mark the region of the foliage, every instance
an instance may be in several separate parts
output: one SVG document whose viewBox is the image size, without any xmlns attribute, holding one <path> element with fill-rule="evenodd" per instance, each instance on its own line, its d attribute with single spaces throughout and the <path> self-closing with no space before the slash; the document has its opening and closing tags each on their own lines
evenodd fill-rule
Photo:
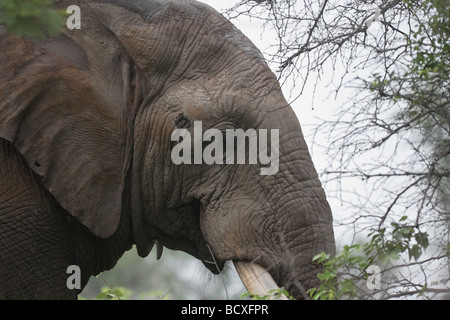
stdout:
<svg viewBox="0 0 450 320">
<path fill-rule="evenodd" d="M 239 297 L 242 299 L 249 298 L 253 300 L 280 300 L 286 298 L 290 300 L 295 300 L 289 293 L 287 290 L 282 287 L 280 288 L 270 290 L 264 295 L 252 294 L 248 291 L 244 293 Z"/>
<path fill-rule="evenodd" d="M 375 230 L 370 234 L 370 241 L 362 244 L 345 245 L 343 249 L 340 253 L 333 257 L 323 252 L 317 255 L 313 259 L 314 262 L 323 266 L 325 270 L 317 276 L 321 281 L 319 287 L 310 289 L 308 292 L 312 299 L 317 300 L 352 299 L 356 297 L 368 299 L 374 296 L 373 292 L 364 289 L 367 283 L 369 275 L 367 271 L 370 266 L 377 266 L 380 271 L 380 277 L 386 278 L 383 282 L 384 286 L 388 285 L 387 273 L 399 267 L 396 263 L 401 259 L 401 255 L 407 253 L 408 257 L 407 259 L 408 263 L 416 263 L 424 253 L 426 248 L 429 246 L 428 235 L 422 232 L 415 227 L 406 222 L 407 217 L 403 216 L 398 223 L 391 223 L 391 228 L 390 232 L 386 233 L 386 228 Z M 428 284 L 426 283 L 421 286 L 419 295 L 423 294 L 428 289 Z"/>
<path fill-rule="evenodd" d="M 112 287 L 105 281 L 107 285 L 102 287 L 100 293 L 95 297 L 89 300 L 128 300 L 134 299 L 134 293 L 131 289 L 119 286 L 120 287 Z M 151 291 L 140 293 L 140 299 L 161 300 L 170 300 L 170 296 L 166 291 L 158 290 L 149 290 Z M 88 300 L 85 296 L 81 295 L 77 298 L 80 300 Z"/>
<path fill-rule="evenodd" d="M 112 288 L 108 286 L 104 287 L 103 286 L 101 293 L 95 298 L 98 300 L 126 300 L 130 299 L 131 295 L 131 290 L 121 287 Z"/>
<path fill-rule="evenodd" d="M 116 287 L 112 288 L 108 286 L 104 286 L 106 287 L 102 287 L 101 292 L 94 300 L 128 300 L 132 299 L 133 295 L 133 290 L 123 287 Z M 143 299 L 169 300 L 171 299 L 168 293 L 160 290 L 151 290 L 141 294 Z"/>
<path fill-rule="evenodd" d="M 20 36 L 38 37 L 42 37 L 46 35 L 52 35 L 57 34 L 60 28 L 64 23 L 64 19 L 65 11 L 61 10 L 56 10 L 52 8 L 53 0 L 0 0 L 0 24 L 4 24 L 7 32 L 13 33 Z"/>
</svg>

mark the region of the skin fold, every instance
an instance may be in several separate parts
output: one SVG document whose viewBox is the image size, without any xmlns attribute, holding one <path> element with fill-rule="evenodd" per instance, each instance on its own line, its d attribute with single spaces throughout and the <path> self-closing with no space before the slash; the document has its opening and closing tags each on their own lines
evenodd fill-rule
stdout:
<svg viewBox="0 0 450 320">
<path fill-rule="evenodd" d="M 67 288 L 67 266 L 80 266 L 83 288 L 90 276 L 112 268 L 123 253 L 135 244 L 140 256 L 146 257 L 155 244 L 186 252 L 201 260 L 212 272 L 219 273 L 226 260 L 254 261 L 268 270 L 279 286 L 283 286 L 297 298 L 304 298 L 305 291 L 316 284 L 320 267 L 312 263 L 312 257 L 322 251 L 334 254 L 335 250 L 331 211 L 310 156 L 297 118 L 283 96 L 276 78 L 255 46 L 227 20 L 211 8 L 195 1 L 58 1 L 60 8 L 77 5 L 81 8 L 82 29 L 66 30 L 52 38 L 33 40 L 0 32 L 0 298 L 75 298 L 80 291 Z M 193 133 L 195 121 L 202 121 L 203 130 L 214 128 L 224 132 L 228 129 L 279 129 L 279 169 L 275 175 L 260 175 L 261 164 L 174 164 L 171 160 L 171 151 L 176 143 L 171 140 L 172 131 L 183 128 Z"/>
</svg>

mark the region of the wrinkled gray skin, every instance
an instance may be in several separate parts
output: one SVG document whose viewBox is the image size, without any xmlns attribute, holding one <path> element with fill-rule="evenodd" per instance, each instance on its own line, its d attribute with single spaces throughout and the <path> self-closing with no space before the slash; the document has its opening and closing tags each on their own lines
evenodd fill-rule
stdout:
<svg viewBox="0 0 450 320">
<path fill-rule="evenodd" d="M 61 9 L 77 3 L 82 13 L 82 30 L 64 30 L 61 35 L 45 40 L 31 40 L 0 33 L 0 298 L 75 298 L 81 290 L 69 290 L 66 285 L 68 265 L 78 265 L 81 269 L 83 288 L 90 276 L 113 267 L 122 254 L 136 244 L 140 256 L 148 255 L 156 239 L 165 247 L 184 251 L 203 261 L 212 272 L 217 273 L 208 245 L 221 269 L 226 260 L 255 261 L 269 270 L 276 282 L 298 298 L 315 283 L 320 268 L 311 262 L 313 256 L 323 250 L 332 254 L 335 250 L 331 212 L 306 146 L 298 120 L 283 96 L 276 78 L 255 46 L 224 18 L 208 6 L 192 1 L 70 1 L 59 1 Z M 203 128 L 280 129 L 280 165 L 278 174 L 262 176 L 258 165 L 174 165 L 171 160 L 171 133 L 177 128 L 193 129 L 194 120 L 203 120 Z"/>
</svg>

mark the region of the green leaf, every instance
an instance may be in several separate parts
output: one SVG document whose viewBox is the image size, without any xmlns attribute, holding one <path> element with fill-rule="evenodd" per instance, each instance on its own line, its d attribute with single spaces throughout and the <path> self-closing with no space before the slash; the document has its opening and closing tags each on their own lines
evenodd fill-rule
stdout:
<svg viewBox="0 0 450 320">
<path fill-rule="evenodd" d="M 415 239 L 418 244 L 425 249 L 428 247 L 429 243 L 427 233 L 424 233 L 420 232 L 415 235 Z"/>
<path fill-rule="evenodd" d="M 4 24 L 7 32 L 13 33 L 20 36 L 27 36 L 36 38 L 45 36 L 46 35 L 53 35 L 57 34 L 64 23 L 64 17 L 67 13 L 63 10 L 56 10 L 51 7 L 53 0 L 23 0 L 19 1 L 5 0 L 0 0 L 0 23 Z"/>
<path fill-rule="evenodd" d="M 417 261 L 421 254 L 421 250 L 418 244 L 415 245 L 414 244 L 412 248 L 408 248 L 409 259 L 413 258 L 412 257 Z"/>
<path fill-rule="evenodd" d="M 319 263 L 323 263 L 325 260 L 329 260 L 330 258 L 330 254 L 326 254 L 325 252 L 322 252 L 318 254 L 313 257 L 312 261 Z"/>
</svg>

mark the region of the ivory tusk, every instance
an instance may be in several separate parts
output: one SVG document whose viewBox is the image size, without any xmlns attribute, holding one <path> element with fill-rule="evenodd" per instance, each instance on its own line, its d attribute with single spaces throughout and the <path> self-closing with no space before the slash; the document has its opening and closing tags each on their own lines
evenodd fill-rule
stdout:
<svg viewBox="0 0 450 320">
<path fill-rule="evenodd" d="M 161 257 L 163 252 L 163 248 L 164 248 L 162 243 L 158 240 L 155 240 L 154 244 L 155 243 L 156 245 L 157 253 L 156 257 L 157 255 L 157 260 L 160 260 Z"/>
<path fill-rule="evenodd" d="M 237 272 L 241 280 L 246 288 L 251 294 L 261 296 L 266 296 L 270 290 L 279 289 L 279 287 L 274 280 L 267 270 L 261 266 L 255 263 L 239 261 L 233 261 Z M 278 298 L 281 300 L 288 300 L 283 294 Z"/>
</svg>

